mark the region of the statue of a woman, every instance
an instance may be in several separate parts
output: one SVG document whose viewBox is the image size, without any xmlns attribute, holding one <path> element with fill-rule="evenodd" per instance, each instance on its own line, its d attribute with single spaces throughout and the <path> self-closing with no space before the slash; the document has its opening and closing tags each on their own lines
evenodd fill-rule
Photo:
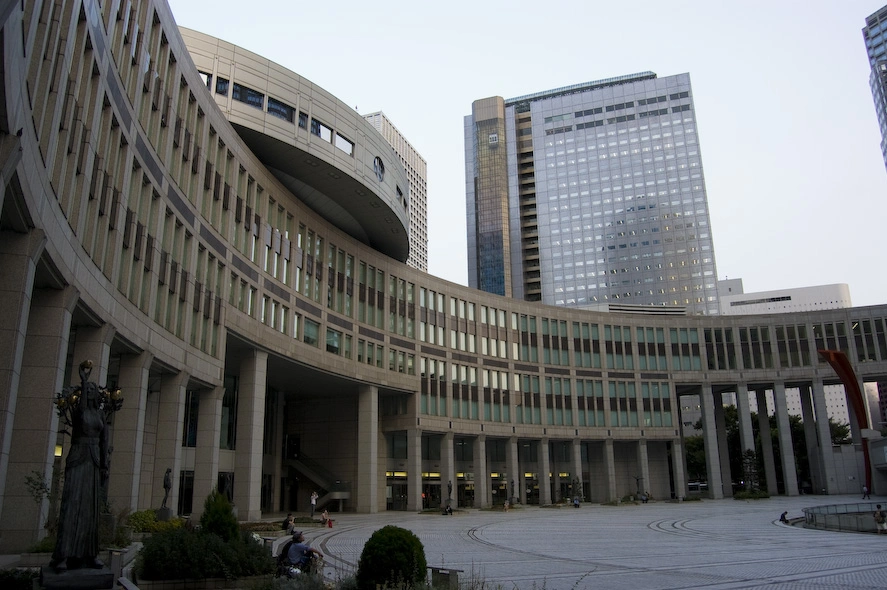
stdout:
<svg viewBox="0 0 887 590">
<path fill-rule="evenodd" d="M 92 364 L 88 360 L 80 365 L 81 386 L 78 397 L 76 393 L 69 398 L 69 412 L 71 432 L 71 446 L 65 465 L 65 478 L 60 507 L 57 541 L 50 565 L 61 571 L 83 567 L 100 569 L 103 565 L 99 558 L 99 534 L 100 492 L 102 477 L 107 477 L 108 463 L 108 443 L 106 413 L 103 407 L 100 389 L 94 382 L 88 382 Z"/>
</svg>

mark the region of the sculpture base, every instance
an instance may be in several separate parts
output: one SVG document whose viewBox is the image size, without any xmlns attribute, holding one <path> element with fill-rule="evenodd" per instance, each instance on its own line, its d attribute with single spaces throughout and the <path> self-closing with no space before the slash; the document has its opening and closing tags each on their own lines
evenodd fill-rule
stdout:
<svg viewBox="0 0 887 590">
<path fill-rule="evenodd" d="M 102 590 L 114 588 L 114 576 L 111 570 L 106 566 L 99 569 L 84 568 L 68 570 L 60 573 L 50 566 L 42 566 L 40 576 L 40 585 L 46 590 Z"/>
<path fill-rule="evenodd" d="M 171 520 L 173 516 L 171 508 L 166 507 L 156 510 L 157 520 L 163 522 Z"/>
</svg>

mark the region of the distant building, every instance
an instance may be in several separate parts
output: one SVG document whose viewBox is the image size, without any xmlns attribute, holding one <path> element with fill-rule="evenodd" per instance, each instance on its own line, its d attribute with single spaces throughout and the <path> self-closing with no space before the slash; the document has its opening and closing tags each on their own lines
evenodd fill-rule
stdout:
<svg viewBox="0 0 887 590">
<path fill-rule="evenodd" d="M 651 71 L 547 90 L 510 99 L 492 97 L 474 101 L 471 114 L 464 118 L 469 285 L 484 291 L 545 304 L 572 307 L 593 307 L 605 304 L 682 307 L 692 314 L 717 314 L 716 268 L 690 77 L 686 73 L 659 78 Z"/>
<path fill-rule="evenodd" d="M 870 66 L 870 84 L 881 134 L 881 147 L 882 155 L 887 167 L 887 5 L 869 16 L 866 20 L 866 25 L 862 30 Z"/>
<path fill-rule="evenodd" d="M 425 160 L 386 116 L 382 111 L 362 116 L 381 133 L 400 158 L 409 179 L 409 231 L 410 251 L 407 264 L 424 272 L 428 270 L 427 200 L 427 165 Z"/>
<path fill-rule="evenodd" d="M 837 284 L 749 293 L 744 293 L 741 278 L 718 281 L 720 315 L 742 315 L 778 313 L 852 307 L 849 286 L 845 284 Z"/>
</svg>

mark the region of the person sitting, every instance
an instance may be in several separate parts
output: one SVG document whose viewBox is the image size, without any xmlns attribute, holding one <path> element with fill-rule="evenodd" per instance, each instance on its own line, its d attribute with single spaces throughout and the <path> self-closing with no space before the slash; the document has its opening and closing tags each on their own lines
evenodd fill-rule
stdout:
<svg viewBox="0 0 887 590">
<path fill-rule="evenodd" d="M 305 541 L 303 533 L 299 531 L 294 531 L 292 538 L 292 542 L 289 546 L 287 554 L 287 559 L 291 565 L 305 572 L 313 555 L 323 559 L 323 555 L 318 551 L 310 547 Z"/>
<path fill-rule="evenodd" d="M 786 511 L 781 514 L 779 519 L 781 523 L 785 523 L 788 524 L 789 522 L 787 518 L 787 511 Z"/>
<path fill-rule="evenodd" d="M 287 534 L 292 534 L 294 525 L 294 518 L 292 513 L 288 513 L 286 518 L 282 524 L 282 529 L 286 531 Z"/>
<path fill-rule="evenodd" d="M 324 509 L 321 514 L 321 522 L 325 527 L 330 519 L 330 518 L 328 510 Z"/>
</svg>

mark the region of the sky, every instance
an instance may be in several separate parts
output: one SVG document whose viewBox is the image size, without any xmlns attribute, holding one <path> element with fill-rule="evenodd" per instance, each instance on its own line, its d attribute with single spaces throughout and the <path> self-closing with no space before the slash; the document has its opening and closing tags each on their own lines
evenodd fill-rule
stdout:
<svg viewBox="0 0 887 590">
<path fill-rule="evenodd" d="M 867 17 L 882 7 L 887 0 L 755 0 L 732 2 L 693 0 L 610 2 L 498 0 L 430 3 L 400 0 L 303 2 L 265 0 L 244 11 L 242 0 L 170 0 L 177 23 L 223 39 L 269 59 L 314 82 L 363 114 L 382 110 L 428 163 L 429 273 L 467 285 L 463 120 L 474 100 L 494 96 L 511 97 L 647 70 L 662 76 L 690 73 L 719 279 L 741 277 L 746 292 L 848 283 L 854 306 L 887 304 L 884 228 L 887 223 L 887 171 L 879 148 L 880 136 L 869 84 L 869 67 L 861 30 Z"/>
</svg>

